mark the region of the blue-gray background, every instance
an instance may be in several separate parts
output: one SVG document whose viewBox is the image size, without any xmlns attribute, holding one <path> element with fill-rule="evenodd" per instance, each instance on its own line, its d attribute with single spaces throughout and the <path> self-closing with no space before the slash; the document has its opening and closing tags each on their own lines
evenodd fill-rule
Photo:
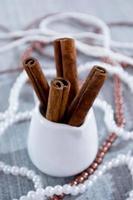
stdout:
<svg viewBox="0 0 133 200">
<path fill-rule="evenodd" d="M 51 12 L 70 11 L 77 11 L 84 12 L 98 16 L 107 23 L 121 21 L 133 21 L 133 14 L 132 10 L 133 6 L 133 1 L 129 0 L 81 0 L 37 0 L 20 0 L 22 1 L 14 0 L 0 0 L 0 24 L 1 24 L 7 27 L 11 30 L 17 30 L 23 28 L 35 19 Z M 24 165 L 34 170 L 41 175 L 45 186 L 49 185 L 62 184 L 68 181 L 68 179 L 53 178 L 49 176 L 42 174 L 34 167 L 29 159 L 27 152 L 26 144 L 29 122 L 24 122 L 12 126 L 11 128 L 7 130 L 5 135 L 0 138 L 0 159 L 11 165 L 17 165 L 21 166 Z M 111 200 L 123 200 L 128 196 L 128 192 L 133 186 L 131 178 L 128 169 L 124 166 L 112 170 L 105 174 L 95 185 L 92 189 L 77 197 L 67 197 L 68 199 L 87 200 L 104 200 L 102 199 Z M 0 172 L 0 200 L 7 200 L 20 197 L 22 195 L 26 194 L 29 190 L 33 189 L 33 184 L 25 178 L 15 178 L 11 176 L 6 176 Z M 4 111 L 8 105 L 8 98 L 10 89 L 19 73 L 20 72 L 3 74 L 0 72 L 0 111 Z M 0 71 L 11 68 L 11 69 L 15 68 L 19 65 L 22 52 L 26 48 L 17 48 L 12 51 L 0 55 Z M 133 119 L 132 97 L 130 92 L 127 87 L 128 86 L 123 85 L 124 100 L 125 104 L 124 109 L 127 122 L 126 126 L 130 131 L 133 127 L 132 123 Z M 133 33 L 133 28 L 128 28 L 116 27 L 111 29 L 111 33 L 114 40 L 127 41 L 133 41 L 132 37 Z M 34 106 L 33 101 L 31 88 L 26 84 L 21 93 L 20 100 L 20 110 L 29 109 Z M 123 142 L 122 140 L 118 140 L 113 146 L 111 150 L 106 157 L 105 161 L 121 152 L 125 153 L 133 149 L 132 142 Z M 107 81 L 100 94 L 101 98 L 106 100 L 114 106 L 113 91 L 113 84 L 112 79 Z M 99 134 L 100 142 L 102 142 L 108 133 L 103 122 L 103 113 L 99 110 L 95 108 L 95 112 L 99 129 Z M 44 67 L 53 67 L 53 61 L 44 57 L 40 57 L 37 55 Z M 84 63 L 88 58 L 80 54 L 78 61 Z M 85 74 L 80 74 L 81 78 L 85 78 Z M 133 72 L 130 67 L 130 72 Z"/>
</svg>

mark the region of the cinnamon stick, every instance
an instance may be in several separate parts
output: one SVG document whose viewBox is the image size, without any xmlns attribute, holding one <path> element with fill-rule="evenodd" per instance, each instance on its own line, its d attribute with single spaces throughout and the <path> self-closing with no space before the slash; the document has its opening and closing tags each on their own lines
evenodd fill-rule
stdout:
<svg viewBox="0 0 133 200">
<path fill-rule="evenodd" d="M 104 68 L 98 66 L 94 66 L 83 85 L 80 91 L 75 98 L 70 106 L 66 115 L 66 122 L 70 125 L 75 126 L 79 126 L 83 123 L 86 116 L 93 103 L 99 92 L 107 76 L 106 71 Z"/>
<path fill-rule="evenodd" d="M 62 78 L 55 78 L 51 83 L 49 95 L 48 101 L 48 105 L 46 114 L 46 118 L 51 121 L 57 122 L 61 122 L 64 116 L 64 112 L 65 113 L 68 101 L 69 94 L 70 88 L 70 82 Z"/>
<path fill-rule="evenodd" d="M 69 81 L 71 85 L 69 99 L 69 103 L 71 103 L 74 98 L 77 94 L 79 90 L 78 83 L 77 67 L 76 64 L 76 51 L 74 39 L 70 38 L 61 38 L 54 41 L 54 49 L 55 59 L 57 74 L 57 76 L 62 77 L 67 80 L 69 80 Z"/>
<path fill-rule="evenodd" d="M 49 86 L 44 74 L 43 73 L 43 72 L 39 63 L 37 59 L 30 57 L 28 58 L 27 58 L 23 61 L 23 65 L 25 70 L 27 73 L 33 87 L 37 95 L 40 102 L 41 108 L 42 110 L 43 108 L 43 112 L 41 113 L 45 114 L 47 106 L 48 97 L 49 91 Z"/>
</svg>

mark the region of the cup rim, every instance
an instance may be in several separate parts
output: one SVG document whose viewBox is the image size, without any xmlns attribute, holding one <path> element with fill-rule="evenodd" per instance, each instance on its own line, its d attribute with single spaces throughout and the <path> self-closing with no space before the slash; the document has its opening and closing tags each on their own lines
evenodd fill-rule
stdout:
<svg viewBox="0 0 133 200">
<path fill-rule="evenodd" d="M 46 125 L 63 128 L 66 127 L 68 129 L 74 129 L 72 130 L 76 129 L 77 130 L 82 129 L 86 126 L 90 119 L 93 114 L 93 108 L 90 109 L 86 116 L 84 123 L 80 126 L 78 126 L 78 127 L 67 124 L 54 122 L 47 119 L 41 114 L 39 107 L 39 105 L 36 105 L 34 112 L 37 114 L 42 124 L 45 122 L 48 124 Z"/>
</svg>

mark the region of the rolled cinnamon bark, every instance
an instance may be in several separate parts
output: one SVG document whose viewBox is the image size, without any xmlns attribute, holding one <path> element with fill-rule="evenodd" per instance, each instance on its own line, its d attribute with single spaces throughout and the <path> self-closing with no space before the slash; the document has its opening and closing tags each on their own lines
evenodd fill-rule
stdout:
<svg viewBox="0 0 133 200">
<path fill-rule="evenodd" d="M 60 41 L 64 39 L 63 38 L 61 39 L 56 39 L 54 42 L 54 55 L 55 59 L 56 71 L 57 77 L 63 77 L 63 67 L 62 58 L 61 45 Z"/>
<path fill-rule="evenodd" d="M 69 94 L 70 88 L 70 82 L 62 78 L 55 78 L 51 83 L 49 95 L 48 101 L 48 105 L 46 114 L 46 118 L 51 121 L 57 122 L 61 122 L 64 117 L 64 113 L 65 113 L 68 101 Z"/>
<path fill-rule="evenodd" d="M 57 76 L 62 77 L 67 80 L 69 80 L 69 81 L 71 85 L 69 99 L 69 103 L 71 103 L 74 98 L 77 94 L 79 90 L 78 83 L 77 67 L 76 64 L 76 52 L 74 39 L 70 38 L 61 38 L 54 41 L 54 48 L 55 60 L 56 64 Z"/>
<path fill-rule="evenodd" d="M 41 67 L 39 63 L 36 58 L 28 57 L 30 58 L 26 58 L 23 62 L 23 65 L 25 70 L 27 73 L 33 87 L 37 95 L 41 105 L 42 113 L 45 114 L 46 112 L 48 98 L 49 90 L 49 86 L 44 74 L 43 73 Z"/>
<path fill-rule="evenodd" d="M 79 126 L 83 123 L 86 116 L 93 103 L 99 92 L 106 78 L 107 74 L 105 69 L 101 67 L 97 66 L 95 66 L 91 71 L 83 85 L 80 91 L 75 98 L 70 106 L 66 115 L 66 123 L 73 126 Z"/>
</svg>

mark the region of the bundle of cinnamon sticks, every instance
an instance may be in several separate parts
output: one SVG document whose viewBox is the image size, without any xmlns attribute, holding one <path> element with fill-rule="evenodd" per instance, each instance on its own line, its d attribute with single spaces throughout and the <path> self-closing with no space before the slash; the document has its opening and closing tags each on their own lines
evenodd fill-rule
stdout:
<svg viewBox="0 0 133 200">
<path fill-rule="evenodd" d="M 107 76 L 106 70 L 103 68 L 98 66 L 94 66 L 88 75 L 84 83 L 79 90 L 77 67 L 76 60 L 76 52 L 75 43 L 74 39 L 70 38 L 62 38 L 54 41 L 54 48 L 55 60 L 57 76 L 56 78 L 52 80 L 50 86 L 49 85 L 39 63 L 35 58 L 28 58 L 24 60 L 23 64 L 24 68 L 28 75 L 32 85 L 40 102 L 40 111 L 44 117 L 51 121 L 55 122 L 68 124 L 72 126 L 78 126 L 82 125 L 89 110 L 92 106 L 94 101 L 103 85 L 105 80 Z"/>
</svg>

